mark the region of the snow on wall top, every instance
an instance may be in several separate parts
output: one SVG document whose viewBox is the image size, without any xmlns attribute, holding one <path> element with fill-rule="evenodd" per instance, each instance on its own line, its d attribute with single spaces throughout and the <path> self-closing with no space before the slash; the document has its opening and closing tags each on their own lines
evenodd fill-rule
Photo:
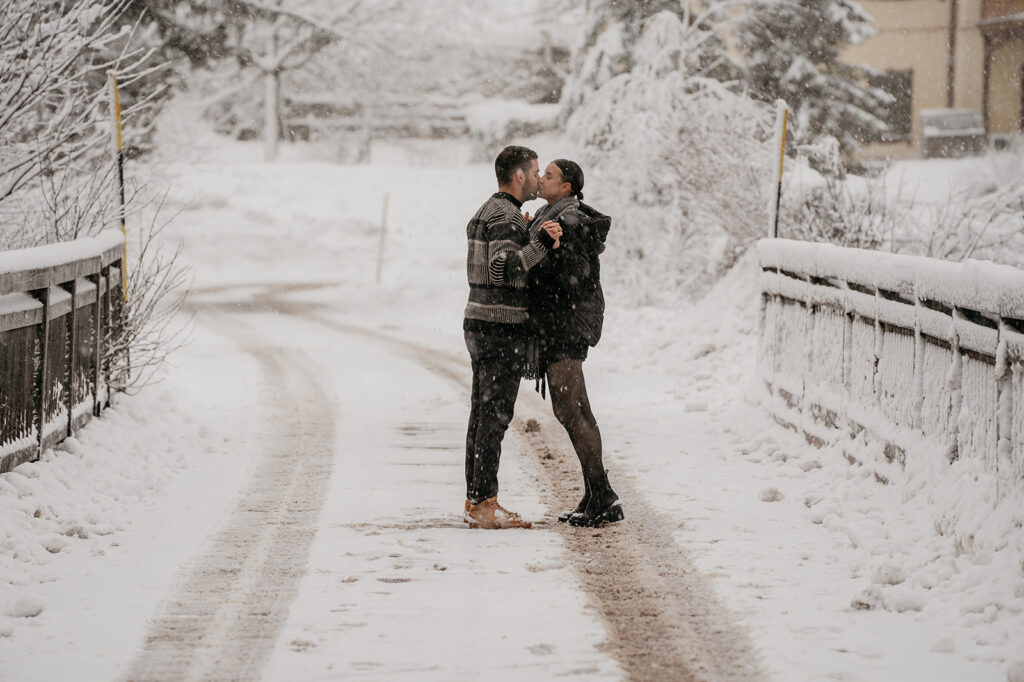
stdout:
<svg viewBox="0 0 1024 682">
<path fill-rule="evenodd" d="M 809 276 L 839 280 L 901 293 L 905 295 L 1017 319 L 1024 319 L 1024 270 L 987 261 L 968 260 L 962 263 L 917 256 L 841 247 L 829 244 L 782 239 L 762 239 L 756 244 L 762 269 L 769 267 Z"/>
<path fill-rule="evenodd" d="M 108 229 L 93 237 L 55 244 L 0 252 L 0 275 L 29 270 L 50 268 L 85 259 L 98 257 L 112 248 L 120 247 L 125 239 L 119 229 Z"/>
</svg>

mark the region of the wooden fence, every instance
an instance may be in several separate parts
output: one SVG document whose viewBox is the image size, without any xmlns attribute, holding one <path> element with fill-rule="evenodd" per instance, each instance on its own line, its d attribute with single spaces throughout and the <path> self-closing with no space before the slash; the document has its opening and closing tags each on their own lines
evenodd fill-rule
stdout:
<svg viewBox="0 0 1024 682">
<path fill-rule="evenodd" d="M 0 252 L 0 472 L 8 471 L 22 462 L 35 460 L 45 450 L 69 436 L 110 403 L 113 367 L 121 365 L 109 344 L 123 324 L 123 238 L 119 230 L 109 230 L 96 237 L 56 245 Z"/>
<path fill-rule="evenodd" d="M 801 432 L 816 445 L 838 445 L 850 461 L 869 464 L 882 482 L 907 464 L 909 457 L 972 458 L 997 479 L 997 494 L 1024 481 L 1024 271 L 988 263 L 957 263 L 819 244 L 776 239 L 758 242 L 763 300 L 759 368 L 771 394 L 770 409 L 778 422 Z"/>
</svg>

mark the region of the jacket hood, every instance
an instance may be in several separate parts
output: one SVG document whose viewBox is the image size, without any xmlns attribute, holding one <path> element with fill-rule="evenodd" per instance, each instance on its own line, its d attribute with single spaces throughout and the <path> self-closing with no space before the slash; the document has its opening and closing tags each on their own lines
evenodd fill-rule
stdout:
<svg viewBox="0 0 1024 682">
<path fill-rule="evenodd" d="M 604 247 L 611 224 L 611 218 L 588 205 L 580 201 L 578 210 L 581 216 L 580 224 L 583 234 L 594 240 L 599 245 L 599 249 L 603 251 Z"/>
</svg>

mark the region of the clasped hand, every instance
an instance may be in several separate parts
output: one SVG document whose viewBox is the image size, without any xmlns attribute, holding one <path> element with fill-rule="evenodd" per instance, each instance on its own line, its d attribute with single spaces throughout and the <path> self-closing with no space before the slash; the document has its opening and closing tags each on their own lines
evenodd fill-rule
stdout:
<svg viewBox="0 0 1024 682">
<path fill-rule="evenodd" d="M 554 241 L 553 248 L 556 249 L 560 247 L 560 238 L 562 235 L 562 229 L 559 223 L 549 220 L 542 224 L 540 229 L 545 231 Z"/>
</svg>

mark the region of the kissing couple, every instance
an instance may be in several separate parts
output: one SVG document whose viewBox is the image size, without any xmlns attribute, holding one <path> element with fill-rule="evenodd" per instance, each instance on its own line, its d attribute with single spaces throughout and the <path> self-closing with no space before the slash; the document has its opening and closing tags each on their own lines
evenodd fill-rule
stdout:
<svg viewBox="0 0 1024 682">
<path fill-rule="evenodd" d="M 511 421 L 522 377 L 533 378 L 549 389 L 554 415 L 566 430 L 579 459 L 584 481 L 584 496 L 575 507 L 557 518 L 574 526 L 595 527 L 625 518 L 603 464 L 601 435 L 588 398 L 583 371 L 589 348 L 599 343 L 605 308 L 600 279 L 599 256 L 604 250 L 611 219 L 583 202 L 584 173 L 577 163 L 562 158 L 550 162 L 540 176 L 537 152 L 522 146 L 508 146 L 497 155 L 495 169 L 498 191 L 487 199 L 467 225 L 469 298 L 462 324 L 473 371 L 471 405 L 466 444 L 465 472 L 467 491 L 463 517 L 470 527 L 492 529 L 529 528 L 532 524 L 498 504 L 498 471 L 503 437 Z M 539 197 L 547 202 L 532 218 L 522 213 L 522 203 Z"/>
</svg>

